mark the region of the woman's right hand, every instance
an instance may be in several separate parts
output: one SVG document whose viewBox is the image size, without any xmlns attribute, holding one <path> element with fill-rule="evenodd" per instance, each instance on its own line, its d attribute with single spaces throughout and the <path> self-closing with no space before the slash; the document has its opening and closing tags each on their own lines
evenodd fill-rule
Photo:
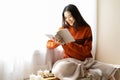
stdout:
<svg viewBox="0 0 120 80">
<path fill-rule="evenodd" d="M 52 39 L 50 40 L 48 40 L 46 46 L 47 48 L 52 49 L 53 49 L 59 46 L 59 44 L 56 40 Z"/>
</svg>

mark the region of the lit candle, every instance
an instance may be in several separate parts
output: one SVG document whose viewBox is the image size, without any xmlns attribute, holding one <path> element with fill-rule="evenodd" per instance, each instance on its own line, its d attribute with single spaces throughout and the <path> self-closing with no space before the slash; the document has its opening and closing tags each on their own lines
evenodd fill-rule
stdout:
<svg viewBox="0 0 120 80">
<path fill-rule="evenodd" d="M 36 76 L 36 79 L 34 80 L 40 80 L 42 78 L 40 76 Z"/>
<path fill-rule="evenodd" d="M 36 80 L 36 75 L 32 74 L 30 76 L 30 80 Z"/>
<path fill-rule="evenodd" d="M 38 72 L 37 70 L 37 75 L 42 76 L 44 74 L 43 71 L 39 70 Z"/>
<path fill-rule="evenodd" d="M 49 74 L 51 72 L 48 70 L 44 70 L 44 74 Z"/>
</svg>

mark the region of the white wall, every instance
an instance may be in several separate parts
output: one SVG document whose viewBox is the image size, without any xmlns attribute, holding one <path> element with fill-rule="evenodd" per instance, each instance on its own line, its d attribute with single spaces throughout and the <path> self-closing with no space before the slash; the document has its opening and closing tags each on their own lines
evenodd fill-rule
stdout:
<svg viewBox="0 0 120 80">
<path fill-rule="evenodd" d="M 45 46 L 44 34 L 49 33 L 53 33 L 61 26 L 62 16 L 62 11 L 65 6 L 70 3 L 72 3 L 76 5 L 80 10 L 81 13 L 85 19 L 91 26 L 94 32 L 94 38 L 96 35 L 96 0 L 56 0 L 42 0 L 44 1 L 36 0 L 18 0 L 20 1 L 12 0 L 1 0 L 0 3 L 0 55 L 2 55 L 1 59 L 2 57 L 6 58 L 6 56 L 7 55 L 9 55 L 9 57 L 7 57 L 8 58 L 20 55 L 25 55 L 27 56 L 31 54 L 36 50 L 42 50 L 42 52 L 45 52 L 46 49 L 44 48 Z M 94 39 L 96 39 L 95 37 Z M 95 47 L 95 44 L 94 45 Z"/>
<path fill-rule="evenodd" d="M 120 64 L 120 0 L 99 0 L 98 3 L 98 25 L 97 29 L 98 33 L 97 38 L 97 50 L 96 59 L 97 59 L 101 61 L 111 63 Z"/>
<path fill-rule="evenodd" d="M 54 32 L 53 30 L 59 29 L 57 28 L 61 26 L 62 16 L 62 12 L 64 7 L 69 4 L 75 4 L 78 8 L 80 12 L 84 18 L 87 22 L 91 26 L 93 35 L 93 45 L 92 54 L 95 55 L 96 51 L 96 37 L 97 33 L 96 29 L 97 23 L 97 10 L 96 12 L 97 6 L 97 0 L 62 0 L 56 1 L 58 0 L 52 0 L 52 1 L 48 1 L 47 4 L 48 4 L 47 6 L 49 10 L 48 11 L 49 14 L 46 16 L 50 17 L 46 20 L 48 21 L 47 26 L 51 28 L 51 29 L 47 31 L 50 32 L 51 30 L 51 33 Z M 54 1 L 55 4 L 52 4 L 53 2 Z"/>
<path fill-rule="evenodd" d="M 54 33 L 61 25 L 62 11 L 65 6 L 70 3 L 72 3 L 76 5 L 80 10 L 81 13 L 85 19 L 91 26 L 93 31 L 94 41 L 96 40 L 96 0 L 0 0 L 0 80 L 3 78 L 5 80 L 13 80 L 18 80 L 18 78 L 22 78 L 25 73 L 25 77 L 35 69 L 35 71 L 40 67 L 38 63 L 44 63 L 44 61 L 40 60 L 39 59 L 35 57 L 36 61 L 37 59 L 41 62 L 38 62 L 34 63 L 34 58 L 33 54 L 37 52 L 34 51 L 39 50 L 40 52 L 40 57 L 44 58 L 44 57 L 46 50 L 46 38 L 48 38 L 44 35 L 47 33 Z M 96 42 L 94 42 L 94 51 L 95 53 Z M 30 65 L 35 65 L 33 66 Z"/>
</svg>

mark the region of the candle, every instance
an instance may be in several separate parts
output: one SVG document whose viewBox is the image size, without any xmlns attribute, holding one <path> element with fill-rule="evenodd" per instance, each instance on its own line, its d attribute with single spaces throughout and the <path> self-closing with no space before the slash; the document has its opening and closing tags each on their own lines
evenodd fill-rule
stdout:
<svg viewBox="0 0 120 80">
<path fill-rule="evenodd" d="M 32 74 L 30 76 L 30 80 L 36 80 L 36 75 Z"/>
<path fill-rule="evenodd" d="M 36 79 L 34 80 L 40 80 L 42 78 L 40 76 L 36 76 Z"/>
<path fill-rule="evenodd" d="M 44 74 L 49 74 L 51 72 L 48 70 L 44 70 Z"/>
<path fill-rule="evenodd" d="M 38 72 L 37 70 L 37 75 L 39 76 L 43 76 L 44 75 L 43 71 L 39 70 Z"/>
</svg>

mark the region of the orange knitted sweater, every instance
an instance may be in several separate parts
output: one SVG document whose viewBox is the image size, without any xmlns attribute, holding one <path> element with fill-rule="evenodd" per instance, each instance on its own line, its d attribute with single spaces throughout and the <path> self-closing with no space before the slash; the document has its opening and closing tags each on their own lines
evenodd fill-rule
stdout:
<svg viewBox="0 0 120 80">
<path fill-rule="evenodd" d="M 64 56 L 63 54 L 64 58 L 70 58 L 68 57 L 73 58 L 80 60 L 82 60 L 82 61 L 86 59 L 87 58 L 92 57 L 91 51 L 92 49 L 92 32 L 90 27 L 80 27 L 77 31 L 72 28 L 73 27 L 68 27 L 70 28 L 67 28 L 70 32 L 71 33 L 75 40 L 75 42 L 68 43 L 64 45 L 62 45 L 64 52 Z M 58 46 L 60 45 L 52 40 L 48 40 L 47 44 L 47 48 L 49 48 L 53 49 L 57 47 Z"/>
</svg>

